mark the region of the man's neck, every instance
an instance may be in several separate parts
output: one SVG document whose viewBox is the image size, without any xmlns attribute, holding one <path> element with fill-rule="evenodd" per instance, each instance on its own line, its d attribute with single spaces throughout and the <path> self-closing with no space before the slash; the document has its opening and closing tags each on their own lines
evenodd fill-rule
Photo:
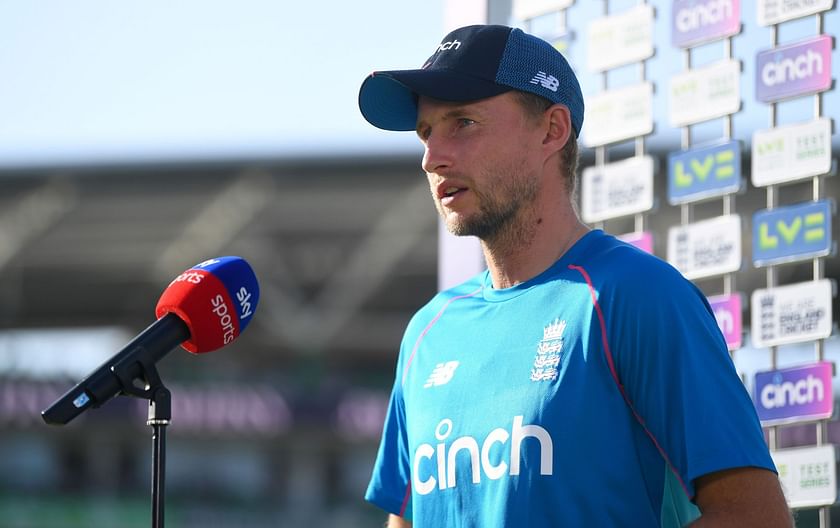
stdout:
<svg viewBox="0 0 840 528">
<path fill-rule="evenodd" d="M 590 229 L 580 222 L 573 210 L 553 218 L 547 218 L 532 222 L 529 229 L 519 228 L 496 237 L 492 240 L 481 240 L 482 247 L 494 288 L 499 289 L 511 287 L 535 277 L 550 267 L 558 260 Z"/>
</svg>

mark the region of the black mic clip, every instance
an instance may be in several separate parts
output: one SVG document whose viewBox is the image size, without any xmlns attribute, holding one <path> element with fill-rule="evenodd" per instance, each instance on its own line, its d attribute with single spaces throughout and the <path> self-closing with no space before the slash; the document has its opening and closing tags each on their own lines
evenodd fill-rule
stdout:
<svg viewBox="0 0 840 528">
<path fill-rule="evenodd" d="M 121 386 L 121 392 L 126 395 L 149 400 L 150 404 L 148 414 L 147 425 L 168 425 L 171 421 L 171 393 L 163 384 L 155 364 L 143 350 L 139 353 L 124 357 L 112 366 L 111 370 L 118 379 Z M 145 383 L 142 387 L 137 382 Z"/>
</svg>

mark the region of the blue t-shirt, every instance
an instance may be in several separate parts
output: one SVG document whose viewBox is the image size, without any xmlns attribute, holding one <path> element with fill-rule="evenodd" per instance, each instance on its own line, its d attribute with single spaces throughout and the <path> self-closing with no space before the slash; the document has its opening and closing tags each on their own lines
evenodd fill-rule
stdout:
<svg viewBox="0 0 840 528">
<path fill-rule="evenodd" d="M 451 290 L 441 292 L 413 317 L 404 335 L 382 440 L 366 499 L 387 511 L 407 518 L 419 527 L 584 526 L 670 526 L 684 524 L 700 515 L 691 500 L 696 477 L 727 468 L 753 466 L 775 471 L 753 405 L 734 368 L 721 333 L 702 293 L 668 264 L 597 230 L 584 235 L 554 266 L 529 281 L 507 289 L 494 290 L 486 272 Z"/>
</svg>

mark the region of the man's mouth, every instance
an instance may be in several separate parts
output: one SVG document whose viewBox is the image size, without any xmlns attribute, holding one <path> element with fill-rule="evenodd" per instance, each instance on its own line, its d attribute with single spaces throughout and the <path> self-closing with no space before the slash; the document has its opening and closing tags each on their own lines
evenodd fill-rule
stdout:
<svg viewBox="0 0 840 528">
<path fill-rule="evenodd" d="M 460 182 L 454 181 L 441 181 L 436 187 L 434 193 L 441 205 L 448 206 L 461 195 L 470 189 L 466 186 L 459 185 Z"/>
<path fill-rule="evenodd" d="M 467 188 L 463 187 L 449 186 L 441 190 L 440 197 L 440 203 L 444 206 L 448 206 L 452 204 L 457 198 L 460 195 L 467 191 Z"/>
</svg>

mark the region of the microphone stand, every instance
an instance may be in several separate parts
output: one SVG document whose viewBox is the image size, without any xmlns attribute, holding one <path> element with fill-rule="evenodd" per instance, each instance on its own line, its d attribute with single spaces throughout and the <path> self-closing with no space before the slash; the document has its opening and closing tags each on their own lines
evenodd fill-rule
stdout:
<svg viewBox="0 0 840 528">
<path fill-rule="evenodd" d="M 115 364 L 112 369 L 119 380 L 124 394 L 149 400 L 149 406 L 147 424 L 153 428 L 152 440 L 153 444 L 151 500 L 152 504 L 152 528 L 164 528 L 164 507 L 165 469 L 166 455 L 165 451 L 166 427 L 171 423 L 171 393 L 163 384 L 153 361 L 145 360 L 146 354 L 138 354 L 139 358 L 129 360 L 125 358 Z M 141 387 L 134 382 L 140 379 L 131 373 L 133 363 L 140 366 L 145 386 Z"/>
</svg>

